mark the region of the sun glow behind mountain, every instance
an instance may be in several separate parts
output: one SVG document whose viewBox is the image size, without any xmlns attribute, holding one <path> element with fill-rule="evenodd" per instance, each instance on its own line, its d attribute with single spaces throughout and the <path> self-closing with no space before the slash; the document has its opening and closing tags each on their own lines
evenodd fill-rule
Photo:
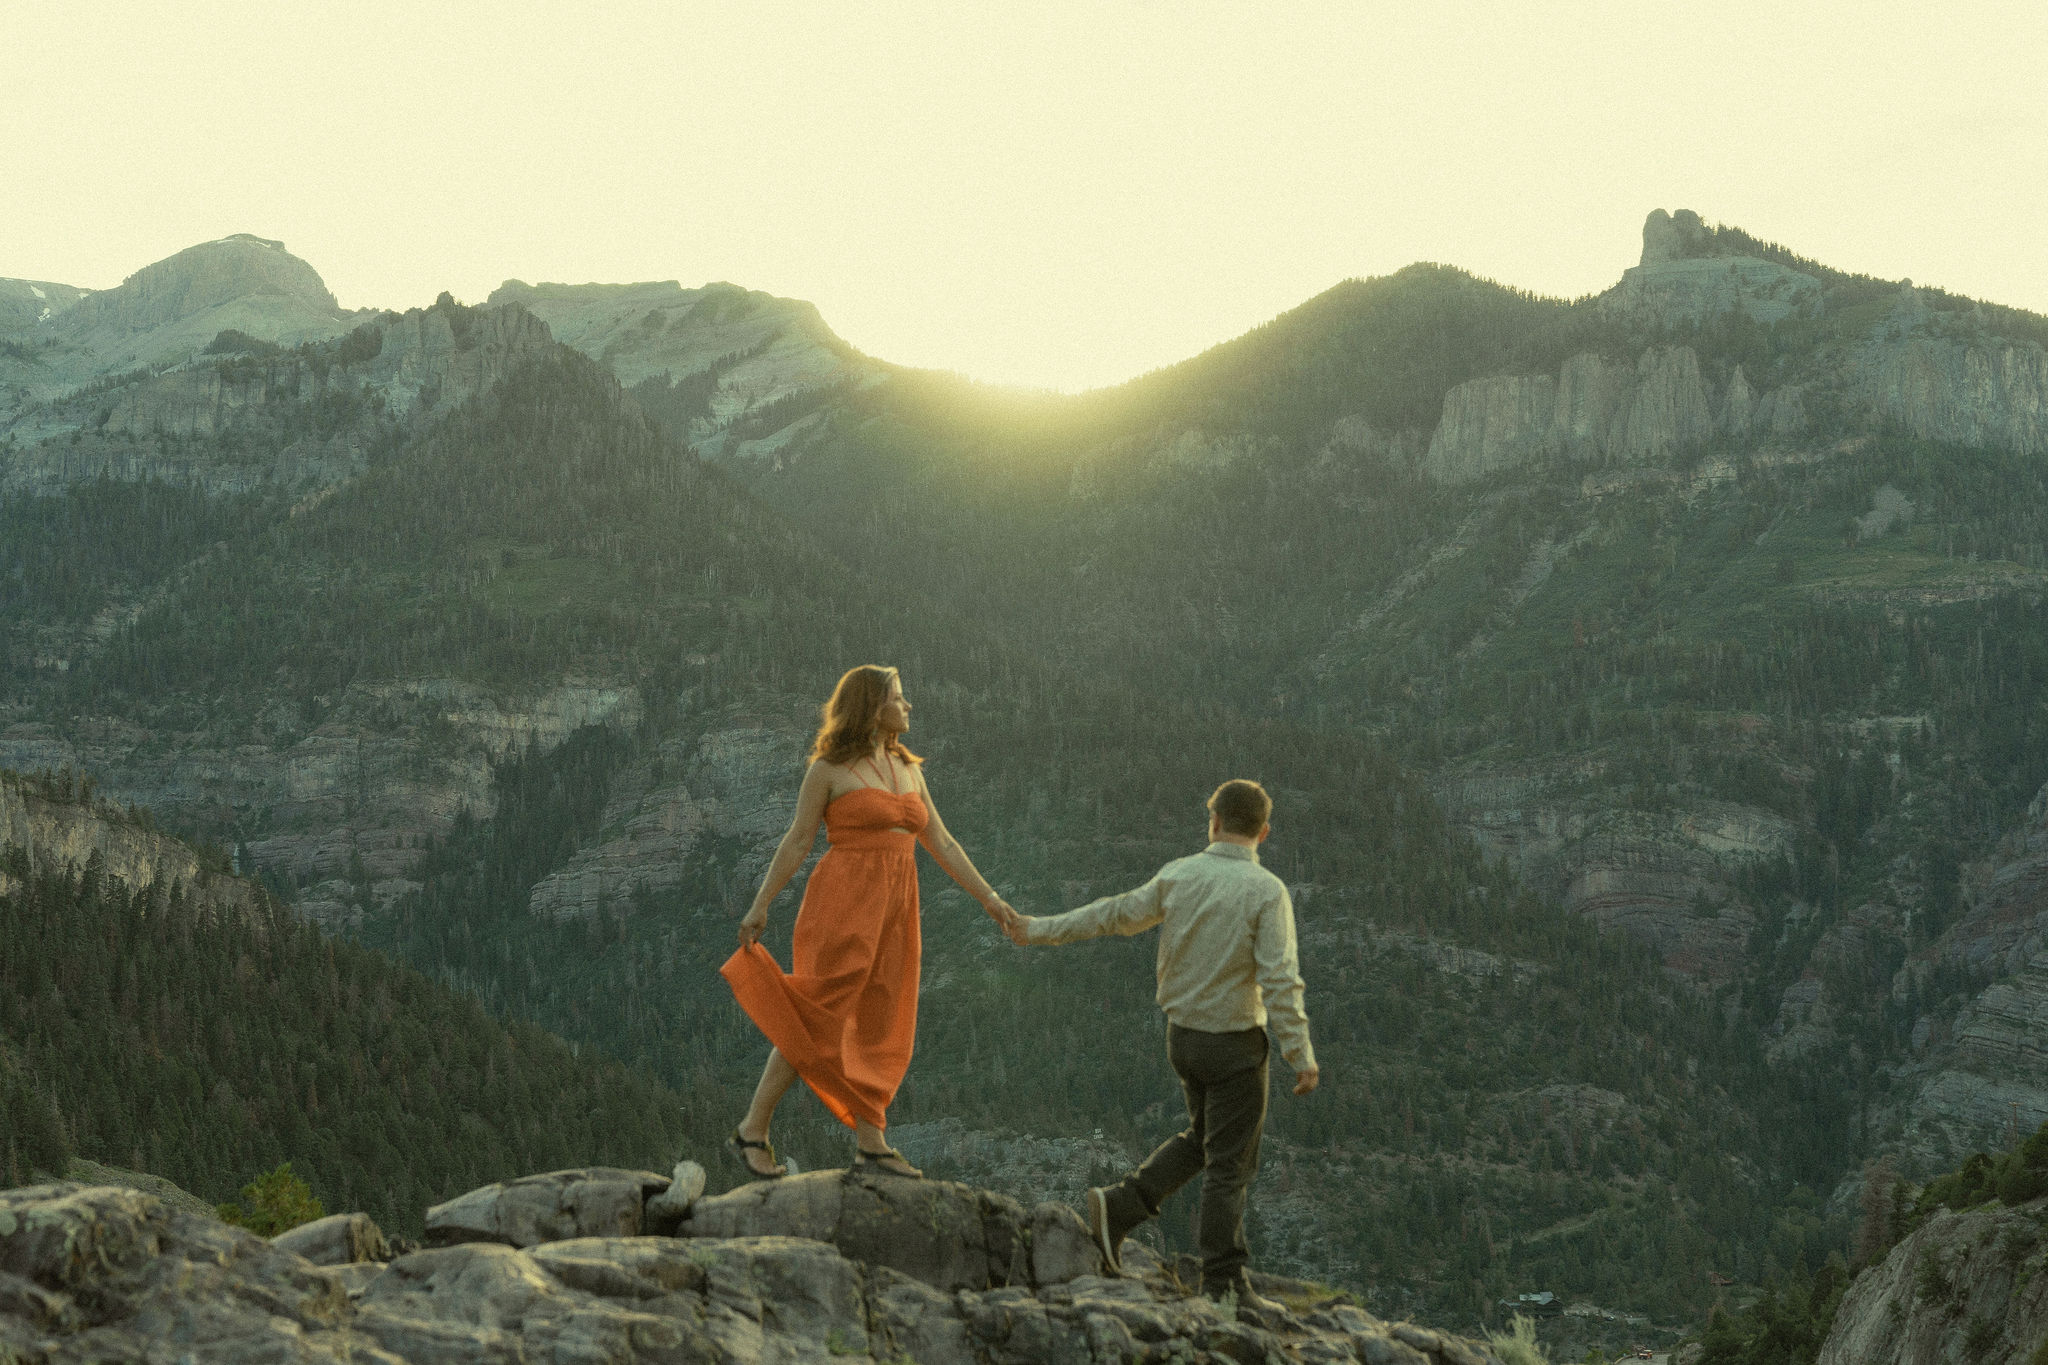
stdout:
<svg viewBox="0 0 2048 1365">
<path fill-rule="evenodd" d="M 1537 291 L 1572 296 L 1610 285 L 1647 204 L 1687 204 L 1843 266 L 2048 311 L 2048 267 L 2026 238 L 2048 176 L 2048 121 L 2024 65 L 2048 45 L 2048 21 L 2032 6 L 1858 8 L 1853 29 L 1830 7 L 1721 6 L 1689 16 L 1608 4 L 1570 7 L 1142 4 L 630 6 L 570 14 L 535 6 L 292 8 L 14 7 L 5 21 L 25 78 L 0 89 L 0 174 L 13 208 L 0 228 L 0 273 L 98 288 L 191 242 L 244 231 L 282 239 L 319 267 L 346 306 L 414 307 L 446 289 L 475 302 L 503 280 L 722 280 L 816 302 L 833 328 L 873 356 L 1009 383 L 1079 388 L 1112 382 L 1202 351 L 1346 277 L 1384 274 L 1417 259 L 1443 260 Z"/>
</svg>

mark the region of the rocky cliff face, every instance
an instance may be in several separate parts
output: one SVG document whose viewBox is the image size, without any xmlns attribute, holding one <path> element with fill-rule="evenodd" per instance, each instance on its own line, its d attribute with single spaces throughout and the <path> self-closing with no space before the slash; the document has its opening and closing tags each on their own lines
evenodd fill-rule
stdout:
<svg viewBox="0 0 2048 1365">
<path fill-rule="evenodd" d="M 1740 369 L 1718 386 L 1702 382 L 1697 355 L 1687 346 L 1651 347 L 1629 368 L 1592 353 L 1571 357 L 1554 380 L 1546 375 L 1491 376 L 1468 381 L 1449 391 L 1423 467 L 1439 480 L 1456 483 L 1549 458 L 1658 464 L 1717 435 L 1763 445 L 1792 441 L 1807 429 L 1807 393 L 1816 386 L 1840 395 L 1845 412 L 1864 423 L 1896 423 L 1926 439 L 2034 454 L 2048 448 L 2048 353 L 2037 343 L 1993 335 L 1978 312 L 1936 312 L 1908 281 L 1900 283 L 1894 303 L 1866 298 L 1877 282 L 1864 281 L 1844 318 L 1873 318 L 1839 325 L 1866 328 L 1849 347 L 1820 349 L 1801 359 L 1795 379 L 1763 391 Z M 1819 277 L 1755 255 L 1727 254 L 1716 232 L 1688 210 L 1669 216 L 1659 209 L 1645 223 L 1642 260 L 1594 305 L 1608 319 L 1654 335 L 1710 326 L 1730 314 L 1743 314 L 1760 327 L 1833 320 L 1827 289 Z"/>
<path fill-rule="evenodd" d="M 335 928 L 355 923 L 368 905 L 395 897 L 416 886 L 407 876 L 422 849 L 465 809 L 484 817 L 493 808 L 492 762 L 518 747 L 551 748 L 585 724 L 636 724 L 641 706 L 637 690 L 571 679 L 524 697 L 505 697 L 447 678 L 355 687 L 313 731 L 272 742 L 209 747 L 201 743 L 166 752 L 152 733 L 137 727 L 107 727 L 78 738 L 60 737 L 43 725 L 17 725 L 0 730 L 0 764 L 20 769 L 71 767 L 96 774 L 105 791 L 183 824 L 247 823 L 247 852 L 262 868 L 302 888 L 295 902 L 301 911 Z"/>
<path fill-rule="evenodd" d="M 528 905 L 532 913 L 556 917 L 589 916 L 605 905 L 618 905 L 638 890 L 660 893 L 680 884 L 686 870 L 686 856 L 704 836 L 731 841 L 741 847 L 736 873 L 743 881 L 759 879 L 794 810 L 794 788 L 805 738 L 797 729 L 752 725 L 715 728 L 694 739 L 676 738 L 620 778 L 602 816 L 603 841 L 587 846 L 533 887 Z"/>
<path fill-rule="evenodd" d="M 1946 1046 L 1938 1048 L 1939 1069 L 1922 1084 L 1909 1109 L 1909 1140 L 1926 1164 L 1954 1161 L 1972 1151 L 2005 1145 L 2013 1132 L 2026 1133 L 2048 1120 L 2048 951 L 2035 956 L 2021 971 L 1991 984 L 1972 999 L 1952 1021 L 1945 1021 Z"/>
<path fill-rule="evenodd" d="M 1953 1167 L 1972 1151 L 1997 1150 L 2048 1120 L 2048 788 L 2033 800 L 2025 821 L 2002 841 L 1996 857 L 1972 872 L 1970 893 L 1959 917 L 1926 956 L 1903 967 L 1892 987 L 1896 999 L 1940 968 L 1971 984 L 1971 993 L 1956 1013 L 1927 1013 L 1915 1022 L 1913 1038 L 1917 1061 L 1906 1073 L 1909 1097 L 1904 1106 L 1902 1145 L 1912 1170 L 1931 1171 Z"/>
<path fill-rule="evenodd" d="M 1727 802 L 1696 800 L 1663 814 L 1630 813 L 1598 785 L 1603 770 L 1572 764 L 1552 769 L 1502 770 L 1490 767 L 1442 774 L 1431 784 L 1448 815 L 1467 829 L 1489 856 L 1509 863 L 1528 884 L 1561 899 L 1568 907 L 1653 948 L 1676 975 L 1708 983 L 1725 981 L 1739 971 L 1747 956 L 1756 917 L 1739 890 L 1744 871 L 1789 849 L 1793 827 L 1774 813 Z"/>
<path fill-rule="evenodd" d="M 94 799 L 80 778 L 39 778 L 0 769 L 0 848 L 20 856 L 32 869 L 97 868 L 137 889 L 152 885 L 166 889 L 176 882 L 191 891 L 205 889 L 213 903 L 229 906 L 253 904 L 254 891 L 248 883 L 206 867 L 188 845 L 158 833 L 115 807 Z M 13 885 L 12 875 L 0 869 L 0 895 Z"/>
<path fill-rule="evenodd" d="M 802 397 L 880 378 L 883 369 L 861 357 L 829 330 L 813 305 L 719 283 L 686 290 L 674 281 L 620 285 L 532 285 L 509 280 L 489 297 L 492 304 L 517 303 L 545 321 L 558 339 L 604 364 L 627 389 L 639 389 L 652 412 L 671 422 L 698 453 L 743 464 L 771 461 L 789 444 L 790 429 L 811 414 L 792 412 L 776 421 L 777 406 L 794 407 Z"/>
<path fill-rule="evenodd" d="M 1861 350 L 1854 372 L 1856 387 L 1871 410 L 1928 440 L 2005 449 L 2031 455 L 2048 450 L 2048 354 L 2038 344 L 2009 342 L 1991 338 L 1910 337 L 1872 342 Z"/>
<path fill-rule="evenodd" d="M 1880 1263 L 1863 1272 L 1848 1289 L 1818 1359 L 1820 1365 L 2032 1365 L 2048 1333 L 2048 1213 L 2048 1200 L 2009 1209 L 1996 1203 L 1962 1213 L 1941 1208 Z"/>
<path fill-rule="evenodd" d="M 451 303 L 365 322 L 330 355 L 202 356 L 98 392 L 90 391 L 35 407 L 0 428 L 16 447 L 0 456 L 0 489 L 45 492 L 100 475 L 130 481 L 153 477 L 230 493 L 279 486 L 304 493 L 330 487 L 362 471 L 367 449 L 380 429 L 453 406 L 486 390 L 554 344 L 545 324 L 517 306 L 458 311 Z"/>
<path fill-rule="evenodd" d="M 1441 418 L 1423 461 L 1424 470 L 1444 482 L 1468 482 L 1503 469 L 1550 459 L 1628 463 L 1661 463 L 1724 432 L 1782 437 L 1796 433 L 1804 415 L 1797 398 L 1774 391 L 1757 398 L 1739 369 L 1719 394 L 1712 391 L 1690 346 L 1649 347 L 1631 365 L 1588 352 L 1567 359 L 1555 379 L 1545 375 L 1480 378 L 1458 385 L 1446 395 Z"/>
<path fill-rule="evenodd" d="M 1908 1172 L 1924 1175 L 1952 1168 L 1971 1152 L 1995 1152 L 2048 1121 L 2048 787 L 2028 807 L 2028 817 L 2000 843 L 1991 860 L 1964 873 L 1964 904 L 1954 924 L 1889 980 L 1892 1000 L 1905 1001 L 1938 974 L 1967 983 L 1962 1003 L 1931 1006 L 1913 1022 L 1913 1055 L 1897 1075 L 1903 1085 L 1896 1147 Z"/>
</svg>

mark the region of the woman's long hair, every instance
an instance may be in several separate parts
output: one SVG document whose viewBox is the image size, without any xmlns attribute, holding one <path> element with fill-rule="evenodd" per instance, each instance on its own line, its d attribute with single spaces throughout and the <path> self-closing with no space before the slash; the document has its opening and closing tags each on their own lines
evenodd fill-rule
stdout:
<svg viewBox="0 0 2048 1365">
<path fill-rule="evenodd" d="M 810 752 L 810 761 L 821 760 L 843 766 L 864 755 L 871 754 L 880 736 L 879 716 L 889 697 L 891 685 L 899 676 L 896 667 L 865 665 L 854 667 L 842 675 L 822 710 L 821 725 Z M 888 736 L 886 750 L 902 762 L 915 765 L 923 760 L 905 747 L 898 736 Z"/>
</svg>

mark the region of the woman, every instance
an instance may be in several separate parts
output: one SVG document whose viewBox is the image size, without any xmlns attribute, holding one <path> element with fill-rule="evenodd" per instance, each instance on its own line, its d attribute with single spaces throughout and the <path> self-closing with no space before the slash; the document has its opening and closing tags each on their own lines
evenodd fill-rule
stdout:
<svg viewBox="0 0 2048 1365">
<path fill-rule="evenodd" d="M 902 744 L 912 711 L 895 668 L 862 665 L 843 674 L 825 707 L 792 822 L 739 929 L 740 948 L 720 969 L 740 1004 L 773 1045 L 756 1093 L 728 1144 L 753 1176 L 770 1179 L 785 1174 L 767 1137 L 774 1108 L 799 1075 L 836 1117 L 855 1130 L 857 1163 L 865 1169 L 914 1178 L 922 1175 L 886 1142 L 887 1109 L 909 1064 L 914 1038 L 921 949 L 914 842 L 919 842 L 1007 933 L 1017 914 L 989 885 L 946 829 L 932 801 L 918 758 Z M 810 874 L 794 929 L 793 971 L 786 975 L 760 942 L 769 907 L 808 855 L 822 820 L 831 847 Z"/>
</svg>

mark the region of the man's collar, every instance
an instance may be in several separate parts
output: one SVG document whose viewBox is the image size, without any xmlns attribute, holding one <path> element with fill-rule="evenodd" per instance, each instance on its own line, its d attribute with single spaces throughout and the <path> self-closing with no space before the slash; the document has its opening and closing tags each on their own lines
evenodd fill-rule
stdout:
<svg viewBox="0 0 2048 1365">
<path fill-rule="evenodd" d="M 1210 854 L 1255 862 L 1260 862 L 1256 847 L 1219 840 L 1210 843 L 1204 851 Z"/>
</svg>

